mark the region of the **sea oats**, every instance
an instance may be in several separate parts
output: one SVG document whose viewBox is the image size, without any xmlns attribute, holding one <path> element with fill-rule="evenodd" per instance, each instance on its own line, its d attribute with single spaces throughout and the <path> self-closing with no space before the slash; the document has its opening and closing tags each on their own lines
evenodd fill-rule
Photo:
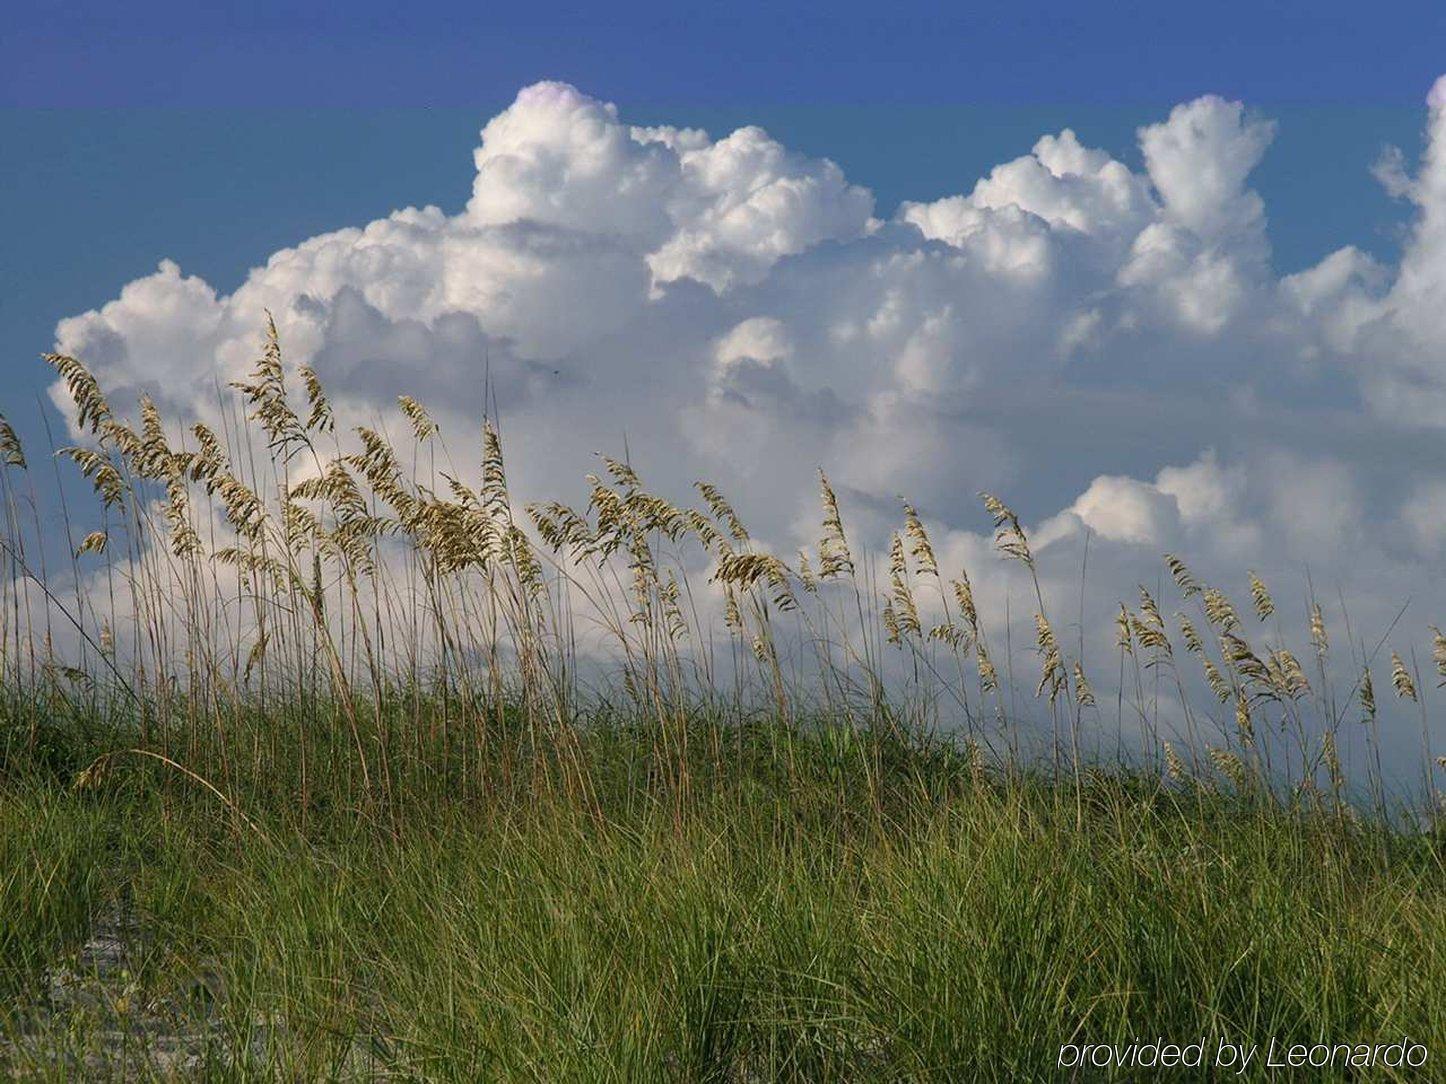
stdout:
<svg viewBox="0 0 1446 1084">
<path fill-rule="evenodd" d="M 993 662 L 982 641 L 976 640 L 975 647 L 976 660 L 981 687 L 987 692 L 996 692 L 999 687 L 998 673 Z"/>
<path fill-rule="evenodd" d="M 914 508 L 905 500 L 903 504 L 905 514 L 906 534 L 910 542 L 910 552 L 917 564 L 920 574 L 934 575 L 937 579 L 939 574 L 936 558 L 928 535 Z"/>
<path fill-rule="evenodd" d="M 1322 610 L 1318 603 L 1312 603 L 1309 620 L 1310 640 L 1318 656 L 1324 657 L 1329 649 L 1329 643 L 1325 621 Z"/>
<path fill-rule="evenodd" d="M 818 547 L 820 579 L 826 579 L 854 572 L 854 563 L 847 541 L 835 494 L 824 472 L 820 469 L 819 474 L 824 513 L 822 538 Z"/>
<path fill-rule="evenodd" d="M 1255 736 L 1253 718 L 1249 702 L 1244 692 L 1237 694 L 1235 701 L 1235 717 L 1236 729 L 1243 745 L 1248 747 L 1253 744 Z"/>
<path fill-rule="evenodd" d="M 0 413 L 0 460 L 7 465 L 26 470 L 27 464 L 21 443 L 15 431 L 4 415 Z"/>
<path fill-rule="evenodd" d="M 1446 635 L 1434 625 L 1429 627 L 1433 635 L 1432 657 L 1438 675 L 1442 680 L 1437 687 L 1446 686 Z"/>
<path fill-rule="evenodd" d="M 1238 788 L 1244 788 L 1247 778 L 1247 771 L 1243 761 L 1235 754 L 1230 751 L 1207 746 L 1207 752 L 1216 769 Z"/>
<path fill-rule="evenodd" d="M 886 600 L 881 611 L 881 619 L 886 635 L 887 642 L 894 645 L 900 645 L 902 641 L 901 631 L 897 615 L 891 601 Z"/>
<path fill-rule="evenodd" d="M 111 409 L 94 377 L 81 362 L 72 357 L 58 354 L 46 354 L 43 359 L 57 370 L 77 410 L 76 424 L 82 429 L 95 433 L 112 415 Z"/>
<path fill-rule="evenodd" d="M 1166 763 L 1167 777 L 1176 782 L 1183 782 L 1189 775 L 1186 765 L 1173 746 L 1169 741 L 1164 741 L 1163 746 Z"/>
<path fill-rule="evenodd" d="M 1358 693 L 1359 702 L 1364 715 L 1363 722 L 1373 722 L 1376 716 L 1377 708 L 1372 679 L 1370 671 L 1368 667 L 1363 670 Z"/>
<path fill-rule="evenodd" d="M 59 450 L 57 454 L 70 459 L 78 466 L 83 476 L 89 479 L 106 507 L 121 503 L 129 490 L 124 478 L 108 456 L 92 449 L 76 447 L 67 447 Z"/>
<path fill-rule="evenodd" d="M 1332 790 L 1338 792 L 1342 787 L 1344 780 L 1334 733 L 1328 729 L 1324 734 L 1322 740 L 1322 759 L 1326 766 L 1332 785 Z"/>
<path fill-rule="evenodd" d="M 1219 701 L 1223 703 L 1230 699 L 1232 695 L 1231 687 L 1214 664 L 1202 654 L 1201 661 L 1203 670 L 1207 683 Z"/>
<path fill-rule="evenodd" d="M 309 413 L 305 425 L 307 429 L 322 432 L 328 432 L 334 430 L 334 419 L 331 405 L 319 376 L 311 366 L 301 366 L 300 373 L 307 396 Z"/>
<path fill-rule="evenodd" d="M 1075 683 L 1076 701 L 1080 707 L 1087 707 L 1094 706 L 1096 702 L 1094 691 L 1088 680 L 1082 665 L 1079 661 L 1074 661 L 1073 668 Z"/>
<path fill-rule="evenodd" d="M 1201 587 L 1183 561 L 1175 555 L 1166 553 L 1165 560 L 1175 582 L 1186 599 L 1201 592 Z"/>
<path fill-rule="evenodd" d="M 967 571 L 961 569 L 959 577 L 951 582 L 956 600 L 971 633 L 977 638 L 979 630 L 979 621 L 971 584 Z"/>
<path fill-rule="evenodd" d="M 1248 576 L 1252 601 L 1259 619 L 1264 621 L 1275 613 L 1275 607 L 1273 599 L 1265 585 L 1254 571 L 1249 571 Z"/>
<path fill-rule="evenodd" d="M 1295 700 L 1311 691 L 1309 682 L 1299 661 L 1288 649 L 1281 648 L 1271 653 L 1268 658 L 1267 667 L 1272 683 L 1283 698 Z"/>
<path fill-rule="evenodd" d="M 415 438 L 419 441 L 427 441 L 438 432 L 438 427 L 427 411 L 417 400 L 407 395 L 400 395 L 398 399 L 399 408 L 412 425 Z"/>
<path fill-rule="evenodd" d="M 981 492 L 980 497 L 993 519 L 996 530 L 995 539 L 996 548 L 1008 558 L 1018 560 L 1032 568 L 1035 562 L 1024 531 L 1016 514 L 1006 505 L 996 497 L 986 492 Z"/>
<path fill-rule="evenodd" d="M 809 556 L 805 550 L 799 549 L 798 554 L 797 577 L 806 591 L 817 592 L 817 581 L 813 571 Z"/>
<path fill-rule="evenodd" d="M 736 594 L 731 587 L 725 586 L 724 598 L 725 604 L 725 625 L 731 632 L 741 635 L 744 625 Z"/>
<path fill-rule="evenodd" d="M 696 482 L 695 487 L 703 497 L 716 519 L 723 524 L 729 533 L 736 542 L 743 543 L 749 541 L 749 533 L 737 514 L 716 487 L 706 482 Z"/>
<path fill-rule="evenodd" d="M 1408 699 L 1414 702 L 1417 701 L 1417 692 L 1413 681 L 1404 663 L 1399 654 L 1393 651 L 1391 657 L 1392 684 L 1398 698 Z"/>
<path fill-rule="evenodd" d="M 892 536 L 890 552 L 890 576 L 893 608 L 899 630 L 906 635 L 918 635 L 920 631 L 920 622 L 916 605 L 909 582 L 907 562 L 901 537 L 896 533 Z"/>
<path fill-rule="evenodd" d="M 1036 648 L 1041 660 L 1041 674 L 1035 695 L 1039 696 L 1048 688 L 1048 699 L 1051 704 L 1055 702 L 1061 690 L 1066 684 L 1066 676 L 1058 643 L 1052 628 L 1044 615 L 1036 612 L 1035 616 L 1036 634 Z"/>
<path fill-rule="evenodd" d="M 1131 615 L 1123 603 L 1120 603 L 1120 609 L 1115 621 L 1117 632 L 1116 645 L 1123 653 L 1133 655 L 1134 643 Z"/>
<path fill-rule="evenodd" d="M 109 536 L 105 531 L 97 530 L 86 535 L 76 550 L 76 556 L 92 553 L 103 554 L 109 542 Z"/>
<path fill-rule="evenodd" d="M 1226 595 L 1216 588 L 1204 588 L 1203 593 L 1204 606 L 1208 622 L 1218 630 L 1228 632 L 1238 627 L 1239 623 L 1235 608 Z"/>
<path fill-rule="evenodd" d="M 1204 647 L 1203 642 L 1196 628 L 1186 615 L 1176 612 L 1176 617 L 1188 652 L 1195 654 L 1203 654 Z"/>
</svg>

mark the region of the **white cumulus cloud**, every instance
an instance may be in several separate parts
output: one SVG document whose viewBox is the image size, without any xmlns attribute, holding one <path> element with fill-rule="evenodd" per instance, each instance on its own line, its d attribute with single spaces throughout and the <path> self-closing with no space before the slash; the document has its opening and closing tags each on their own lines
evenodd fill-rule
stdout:
<svg viewBox="0 0 1446 1084">
<path fill-rule="evenodd" d="M 1143 172 L 1062 130 L 943 199 L 883 209 L 832 162 L 796 153 L 753 126 L 716 138 L 695 129 L 633 127 L 615 107 L 559 82 L 532 85 L 482 129 L 470 202 L 456 214 L 416 207 L 279 250 L 227 296 L 167 261 L 107 302 L 58 324 L 56 349 L 83 358 L 118 396 L 147 390 L 167 414 L 203 418 L 215 410 L 215 388 L 250 368 L 266 309 L 274 314 L 289 365 L 315 365 L 345 416 L 370 419 L 398 392 L 420 397 L 453 434 L 475 433 L 489 379 L 502 415 L 516 485 L 525 497 L 575 495 L 592 451 L 623 448 L 655 487 L 681 499 L 694 478 L 716 480 L 762 536 L 785 552 L 812 539 L 816 467 L 827 466 L 862 534 L 876 539 L 897 514 L 896 493 L 910 496 L 960 555 L 983 552 L 976 491 L 1002 490 L 1038 529 L 1042 550 L 1070 554 L 1065 584 L 1079 570 L 1075 546 L 1089 536 L 1101 595 L 1128 589 L 1141 561 L 1176 548 L 1222 578 L 1251 567 L 1361 591 L 1361 625 L 1413 593 L 1420 620 L 1446 618 L 1431 564 L 1443 548 L 1439 445 L 1446 416 L 1446 81 L 1427 100 L 1427 146 L 1419 168 L 1395 156 L 1386 172 L 1394 192 L 1415 202 L 1416 221 L 1397 267 L 1348 247 L 1284 276 L 1271 267 L 1265 205 L 1249 183 L 1276 127 L 1240 104 L 1206 96 L 1139 130 Z"/>
</svg>

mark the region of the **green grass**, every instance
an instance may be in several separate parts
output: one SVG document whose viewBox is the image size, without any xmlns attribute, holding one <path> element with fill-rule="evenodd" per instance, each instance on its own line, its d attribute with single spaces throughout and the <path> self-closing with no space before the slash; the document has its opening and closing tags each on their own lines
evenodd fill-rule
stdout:
<svg viewBox="0 0 1446 1084">
<path fill-rule="evenodd" d="M 1446 881 L 1437 840 L 1281 802 L 1171 787 L 1128 773 L 1091 773 L 1082 794 L 1038 776 L 988 772 L 940 745 L 861 736 L 838 728 L 725 727 L 699 722 L 689 734 L 686 784 L 646 729 L 605 722 L 583 732 L 575 757 L 543 756 L 520 733 L 492 741 L 470 793 L 399 755 L 391 805 L 360 809 L 348 800 L 346 748 L 314 740 L 311 798 L 303 809 L 273 764 L 254 776 L 237 766 L 227 796 L 249 825 L 198 782 L 150 758 L 119 759 L 96 785 L 76 791 L 65 774 L 13 764 L 0 793 L 0 854 L 5 858 L 0 930 L 7 998 L 5 1071 L 64 1077 L 66 1064 L 155 1076 L 182 1071 L 215 1077 L 594 1080 L 1043 1079 L 1054 1076 L 1060 1043 L 1141 1040 L 1388 1042 L 1404 1035 L 1446 1052 Z M 45 970 L 68 966 L 89 924 L 121 906 L 138 924 L 123 976 L 96 982 L 121 1009 L 45 1011 Z M 148 1051 L 179 1036 L 194 1060 L 164 1062 Z M 140 1021 L 124 1045 L 113 1040 L 124 1020 Z"/>
</svg>

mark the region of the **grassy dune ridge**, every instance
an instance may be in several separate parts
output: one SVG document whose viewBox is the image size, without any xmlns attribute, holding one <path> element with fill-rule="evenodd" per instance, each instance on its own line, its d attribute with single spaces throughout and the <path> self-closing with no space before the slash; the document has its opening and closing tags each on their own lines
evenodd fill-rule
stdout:
<svg viewBox="0 0 1446 1084">
<path fill-rule="evenodd" d="M 1037 670 L 1014 686 L 966 571 L 943 569 L 913 507 L 877 565 L 858 546 L 824 477 L 819 545 L 787 562 L 758 545 L 721 492 L 700 483 L 698 508 L 680 508 L 646 490 L 631 464 L 606 459 L 586 508 L 513 505 L 495 428 L 470 483 L 422 405 L 402 397 L 406 447 L 369 428 L 342 436 L 316 374 L 286 368 L 273 327 L 222 423 L 175 432 L 145 400 L 136 427 L 121 420 L 79 360 L 53 357 L 88 440 L 65 453 L 96 486 L 101 527 L 66 509 L 75 558 L 47 571 L 33 463 L 1 422 L 5 515 L 0 654 L 0 1071 L 63 1078 L 72 1075 L 443 1079 L 1050 1079 L 1062 1042 L 1419 1042 L 1446 1058 L 1446 873 L 1436 812 L 1430 672 L 1405 655 L 1340 635 L 1317 602 L 1294 649 L 1258 576 L 1241 605 L 1170 557 L 1174 596 L 1122 603 L 1114 646 L 1121 687 L 1105 698 L 1057 627 L 1024 526 L 1008 505 L 986 496 L 1000 556 L 1031 585 Z M 1379 694 L 1420 713 L 1424 807 L 1402 814 L 1371 757 L 1363 781 L 1346 779 L 1338 739 L 1348 725 L 1379 750 Z M 1446 638 L 1434 633 L 1421 655 L 1446 678 Z M 580 644 L 591 638 L 611 648 L 590 673 Z M 1129 726 L 1131 749 L 1100 743 Z M 1012 710 L 1035 704 L 1030 733 Z"/>
<path fill-rule="evenodd" d="M 1446 984 L 1446 877 L 1434 839 L 1246 798 L 1173 791 L 1134 775 L 1089 774 L 1079 795 L 1045 776 L 992 774 L 963 755 L 827 729 L 697 726 L 690 737 L 688 798 L 658 785 L 658 755 L 645 729 L 603 726 L 581 741 L 589 791 L 568 793 L 569 767 L 516 735 L 493 743 L 483 794 L 463 801 L 439 787 L 411 787 L 406 808 L 375 815 L 348 806 L 335 761 L 306 810 L 270 779 L 244 779 L 228 798 L 246 811 L 242 823 L 208 790 L 157 761 L 125 768 L 78 791 L 37 775 L 4 784 L 6 870 L 3 979 L 12 992 L 6 1069 L 54 1067 L 62 1058 L 154 1067 L 147 1045 L 179 1035 L 195 1067 L 223 1075 L 316 1078 L 389 1072 L 435 1079 L 1019 1079 L 1051 1076 L 1060 1042 L 1172 1038 L 1385 1041 L 1407 1034 L 1435 1052 L 1446 1039 L 1439 1007 Z M 67 965 L 94 917 L 121 906 L 140 922 L 126 976 L 99 984 L 111 1002 L 86 1012 L 48 1007 L 39 976 Z M 129 1016 L 149 1023 L 124 1046 L 109 1038 Z"/>
</svg>

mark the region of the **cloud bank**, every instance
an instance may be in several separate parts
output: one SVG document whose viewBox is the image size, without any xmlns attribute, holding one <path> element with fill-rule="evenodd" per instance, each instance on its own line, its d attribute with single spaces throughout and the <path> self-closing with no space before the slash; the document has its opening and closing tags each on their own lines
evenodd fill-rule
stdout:
<svg viewBox="0 0 1446 1084">
<path fill-rule="evenodd" d="M 315 366 L 344 414 L 369 421 L 399 392 L 424 401 L 458 447 L 471 447 L 489 385 L 500 412 L 516 489 L 527 497 L 577 497 L 593 451 L 628 452 L 651 486 L 679 499 L 698 477 L 719 483 L 760 535 L 785 552 L 816 539 L 815 468 L 826 466 L 863 536 L 878 541 L 905 493 L 940 531 L 945 559 L 989 561 L 975 492 L 1002 491 L 1033 526 L 1042 562 L 1074 592 L 1089 537 L 1089 622 L 1102 624 L 1170 549 L 1234 587 L 1248 566 L 1277 577 L 1277 595 L 1303 600 L 1305 576 L 1352 608 L 1358 627 L 1382 630 L 1405 599 L 1411 637 L 1446 613 L 1437 571 L 1446 549 L 1442 443 L 1446 413 L 1446 78 L 1429 95 L 1425 154 L 1417 166 L 1387 155 L 1377 173 L 1417 214 L 1399 265 L 1388 267 L 1350 246 L 1290 275 L 1272 267 L 1264 204 L 1249 182 L 1276 129 L 1239 103 L 1204 96 L 1138 131 L 1143 173 L 1062 130 L 950 198 L 883 209 L 832 162 L 794 153 L 755 127 L 715 139 L 696 129 L 631 127 L 615 108 L 560 82 L 531 85 L 482 129 L 471 199 L 458 214 L 413 207 L 276 252 L 229 296 L 167 262 L 102 306 L 59 323 L 56 350 L 83 358 L 117 397 L 145 390 L 172 416 L 210 417 L 217 383 L 241 376 L 253 363 L 265 309 L 274 313 L 289 364 Z"/>
</svg>

